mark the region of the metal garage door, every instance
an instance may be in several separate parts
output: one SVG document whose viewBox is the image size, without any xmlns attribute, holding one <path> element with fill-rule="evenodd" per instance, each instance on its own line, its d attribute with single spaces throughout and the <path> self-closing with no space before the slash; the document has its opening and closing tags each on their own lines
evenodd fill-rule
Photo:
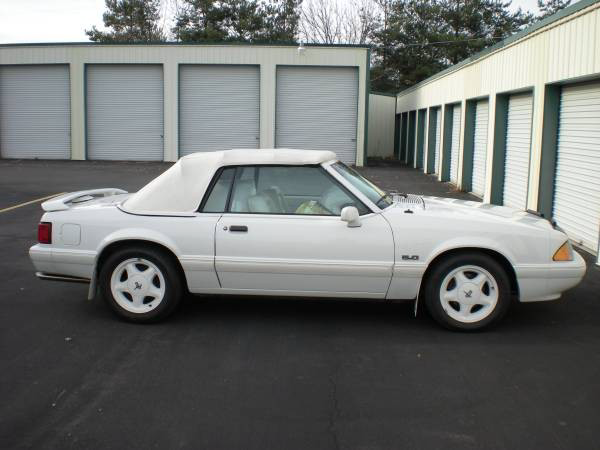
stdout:
<svg viewBox="0 0 600 450">
<path fill-rule="evenodd" d="M 452 134 L 451 137 L 450 162 L 450 181 L 456 184 L 458 180 L 458 168 L 459 150 L 460 140 L 461 118 L 461 106 L 456 104 L 453 108 Z"/>
<path fill-rule="evenodd" d="M 87 107 L 87 159 L 106 160 L 163 160 L 163 77 L 162 66 L 156 65 L 90 65 L 86 67 Z"/>
<path fill-rule="evenodd" d="M 358 82 L 358 69 L 343 67 L 277 67 L 276 130 L 276 147 L 283 147 L 334 151 L 340 160 L 355 165 L 356 157 Z"/>
<path fill-rule="evenodd" d="M 477 195 L 483 197 L 485 191 L 486 169 L 488 124 L 489 108 L 489 104 L 487 100 L 483 100 L 476 103 L 474 137 L 473 160 L 472 183 L 472 192 Z"/>
<path fill-rule="evenodd" d="M 195 152 L 215 151 L 236 148 L 258 148 L 260 143 L 259 137 L 259 88 L 260 78 L 258 66 L 217 65 L 184 65 L 180 67 L 179 96 L 179 128 L 180 156 Z"/>
<path fill-rule="evenodd" d="M 506 138 L 505 173 L 503 193 L 503 201 L 504 205 L 520 209 L 526 209 L 527 199 L 529 165 L 531 140 L 532 108 L 533 104 L 531 94 L 511 95 L 508 105 L 508 116 Z"/>
<path fill-rule="evenodd" d="M 5 158 L 71 159 L 70 143 L 70 95 L 69 68 L 65 65 L 27 65 L 23 66 L 0 66 L 0 155 Z"/>
<path fill-rule="evenodd" d="M 592 251 L 597 252 L 600 220 L 600 83 L 564 87 L 561 94 L 557 163 L 556 172 L 553 215 L 558 224 L 565 230 L 570 237 Z"/>
<path fill-rule="evenodd" d="M 436 108 L 435 112 L 436 116 L 435 133 L 434 161 L 434 173 L 437 174 L 439 173 L 440 149 L 441 143 L 441 108 Z"/>
</svg>

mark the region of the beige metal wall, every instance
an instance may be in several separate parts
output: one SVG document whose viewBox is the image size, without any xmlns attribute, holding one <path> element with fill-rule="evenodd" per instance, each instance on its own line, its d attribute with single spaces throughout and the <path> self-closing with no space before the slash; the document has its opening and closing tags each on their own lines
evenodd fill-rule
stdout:
<svg viewBox="0 0 600 450">
<path fill-rule="evenodd" d="M 544 103 L 544 89 L 547 84 L 570 82 L 600 77 L 600 3 L 588 2 L 589 6 L 562 18 L 492 52 L 430 81 L 426 81 L 398 95 L 397 113 L 458 102 L 462 103 L 461 136 L 464 136 L 464 118 L 466 100 L 489 97 L 489 119 L 485 201 L 490 202 L 495 107 L 496 95 L 527 90 L 534 93 L 531 160 L 529 178 L 528 208 L 536 209 L 538 197 Z M 459 158 L 459 174 L 462 172 L 463 139 L 461 139 Z"/>
<path fill-rule="evenodd" d="M 367 156 L 372 157 L 382 157 L 380 158 L 392 157 L 394 153 L 394 139 L 395 113 L 396 101 L 395 97 L 383 95 L 369 94 L 369 101 L 368 130 L 368 138 Z"/>
<path fill-rule="evenodd" d="M 27 64 L 69 64 L 71 84 L 71 145 L 72 159 L 85 159 L 85 100 L 84 91 L 85 81 L 84 70 L 85 64 L 99 63 L 150 64 L 162 64 L 164 73 L 164 161 L 173 161 L 177 160 L 178 134 L 178 64 L 260 64 L 260 148 L 274 148 L 275 122 L 276 66 L 282 65 L 349 66 L 359 68 L 358 114 L 357 123 L 357 165 L 362 165 L 365 131 L 365 114 L 367 62 L 368 49 L 356 47 L 307 47 L 301 52 L 294 46 L 204 45 L 113 45 L 79 44 L 67 45 L 21 45 L 0 47 L 0 65 Z"/>
</svg>

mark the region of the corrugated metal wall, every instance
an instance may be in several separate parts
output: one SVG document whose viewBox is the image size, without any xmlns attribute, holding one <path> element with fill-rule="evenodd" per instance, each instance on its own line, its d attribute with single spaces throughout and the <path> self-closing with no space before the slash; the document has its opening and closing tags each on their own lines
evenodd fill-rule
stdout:
<svg viewBox="0 0 600 450">
<path fill-rule="evenodd" d="M 0 67 L 0 156 L 6 158 L 26 158 L 65 159 L 70 158 L 70 117 L 69 78 L 68 66 L 64 65 L 45 66 L 41 65 L 26 65 Z"/>
<path fill-rule="evenodd" d="M 333 151 L 341 161 L 352 165 L 356 164 L 356 125 L 358 86 L 358 74 L 356 68 L 310 67 L 289 67 L 278 67 L 277 74 L 276 125 L 275 146 L 279 148 L 298 148 Z"/>
<path fill-rule="evenodd" d="M 477 101 L 476 110 L 474 136 L 473 162 L 472 179 L 472 192 L 481 197 L 484 195 L 485 189 L 486 167 L 487 155 L 487 133 L 489 121 L 489 104 L 488 100 Z"/>
<path fill-rule="evenodd" d="M 88 65 L 86 73 L 87 158 L 93 160 L 130 160 L 161 161 L 163 157 L 163 74 L 161 65 L 110 64 Z"/>
<path fill-rule="evenodd" d="M 179 155 L 183 156 L 189 153 L 224 150 L 235 148 L 259 148 L 260 132 L 260 71 L 258 66 L 250 65 L 203 65 L 184 65 L 180 66 L 179 125 Z"/>
<path fill-rule="evenodd" d="M 600 229 L 600 82 L 566 87 L 561 92 L 555 192 L 554 192 L 553 217 L 568 234 L 577 242 L 592 251 L 598 249 Z"/>
<path fill-rule="evenodd" d="M 393 157 L 394 153 L 394 138 L 396 98 L 391 96 L 370 94 L 369 99 L 368 132 L 368 146 L 367 157 L 379 157 L 384 158 Z"/>
</svg>

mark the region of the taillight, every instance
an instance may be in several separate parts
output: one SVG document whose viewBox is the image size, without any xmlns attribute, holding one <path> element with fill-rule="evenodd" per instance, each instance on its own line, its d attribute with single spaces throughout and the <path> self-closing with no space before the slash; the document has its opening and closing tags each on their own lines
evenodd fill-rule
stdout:
<svg viewBox="0 0 600 450">
<path fill-rule="evenodd" d="M 48 222 L 40 222 L 38 226 L 38 242 L 42 244 L 52 244 L 52 223 Z"/>
</svg>

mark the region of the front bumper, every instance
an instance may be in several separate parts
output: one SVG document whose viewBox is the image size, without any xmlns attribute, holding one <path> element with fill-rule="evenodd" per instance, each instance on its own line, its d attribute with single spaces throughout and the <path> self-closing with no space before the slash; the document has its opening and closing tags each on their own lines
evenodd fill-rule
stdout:
<svg viewBox="0 0 600 450">
<path fill-rule="evenodd" d="M 580 254 L 573 250 L 574 257 L 573 261 L 559 262 L 553 262 L 543 265 L 524 265 L 516 266 L 515 269 L 519 286 L 519 300 L 522 302 L 544 301 L 558 299 L 563 292 L 574 287 L 580 283 L 584 276 L 586 271 L 586 263 Z"/>
</svg>

